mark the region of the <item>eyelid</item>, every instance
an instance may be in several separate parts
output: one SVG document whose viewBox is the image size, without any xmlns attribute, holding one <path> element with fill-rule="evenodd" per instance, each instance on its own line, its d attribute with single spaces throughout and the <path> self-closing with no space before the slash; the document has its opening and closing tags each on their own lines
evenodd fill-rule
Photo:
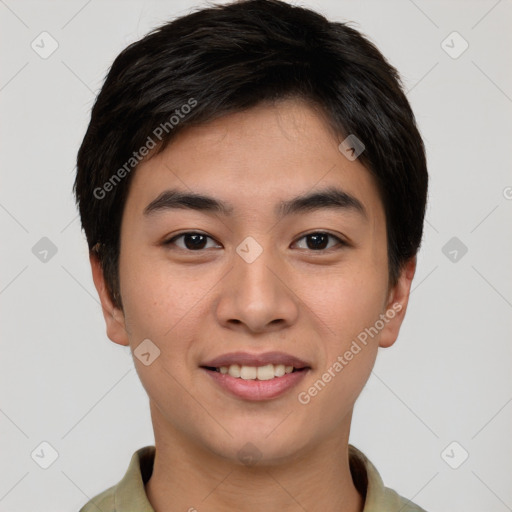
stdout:
<svg viewBox="0 0 512 512">
<path fill-rule="evenodd" d="M 304 249 L 314 253 L 326 253 L 341 247 L 346 247 L 351 244 L 343 237 L 325 230 L 318 229 L 316 230 L 310 231 L 300 235 L 296 240 L 294 244 L 306 237 L 310 235 L 319 234 L 326 235 L 337 240 L 337 244 L 327 249 L 314 250 L 310 249 Z"/>
<path fill-rule="evenodd" d="M 325 249 L 314 250 L 312 249 L 302 249 L 314 253 L 325 253 L 330 251 L 333 249 L 350 246 L 350 243 L 343 237 L 321 229 L 317 229 L 299 235 L 292 245 L 305 238 L 310 235 L 319 234 L 323 234 L 335 239 L 338 243 L 332 247 Z M 220 245 L 222 245 L 211 236 L 203 232 L 197 231 L 186 231 L 173 235 L 170 239 L 164 240 L 163 245 L 167 246 L 174 244 L 175 240 L 188 234 L 193 234 L 202 235 Z M 178 247 L 178 249 L 191 253 L 195 252 L 200 253 L 206 249 L 200 249 L 196 251 Z"/>
<path fill-rule="evenodd" d="M 171 238 L 163 240 L 162 245 L 167 246 L 174 245 L 175 240 L 186 235 L 201 235 L 209 239 L 214 241 L 217 245 L 222 245 L 210 235 L 206 233 L 199 231 L 192 230 L 190 231 L 186 231 L 173 235 Z M 178 249 L 191 253 L 204 251 L 206 249 L 202 249 L 195 251 L 178 247 Z"/>
</svg>

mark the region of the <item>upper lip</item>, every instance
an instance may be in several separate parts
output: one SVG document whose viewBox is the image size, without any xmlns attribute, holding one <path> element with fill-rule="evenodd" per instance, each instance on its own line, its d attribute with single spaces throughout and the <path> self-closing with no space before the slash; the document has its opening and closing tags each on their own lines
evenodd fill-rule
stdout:
<svg viewBox="0 0 512 512">
<path fill-rule="evenodd" d="M 282 364 L 286 366 L 292 366 L 297 369 L 305 368 L 309 368 L 308 363 L 294 356 L 282 352 L 275 351 L 258 354 L 251 354 L 247 352 L 234 352 L 222 355 L 205 362 L 200 366 L 218 368 L 223 366 L 227 367 L 233 364 L 236 364 L 244 366 L 252 366 L 256 367 L 263 366 L 270 364 Z"/>
</svg>

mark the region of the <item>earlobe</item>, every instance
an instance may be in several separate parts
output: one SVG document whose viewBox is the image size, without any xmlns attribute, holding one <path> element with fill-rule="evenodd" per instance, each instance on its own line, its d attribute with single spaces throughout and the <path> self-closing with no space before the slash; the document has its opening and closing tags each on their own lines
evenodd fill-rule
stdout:
<svg viewBox="0 0 512 512">
<path fill-rule="evenodd" d="M 388 321 L 381 333 L 379 344 L 380 347 L 385 348 L 392 346 L 397 339 L 401 325 L 404 319 L 408 303 L 410 291 L 416 268 L 416 257 L 412 257 L 403 267 L 397 282 L 395 286 L 390 291 L 388 297 L 385 314 Z"/>
<path fill-rule="evenodd" d="M 106 284 L 102 268 L 97 255 L 91 251 L 89 255 L 93 279 L 101 304 L 102 310 L 106 325 L 106 332 L 109 339 L 114 342 L 125 346 L 129 346 L 129 340 L 126 328 L 124 315 L 122 310 L 114 306 Z"/>
</svg>

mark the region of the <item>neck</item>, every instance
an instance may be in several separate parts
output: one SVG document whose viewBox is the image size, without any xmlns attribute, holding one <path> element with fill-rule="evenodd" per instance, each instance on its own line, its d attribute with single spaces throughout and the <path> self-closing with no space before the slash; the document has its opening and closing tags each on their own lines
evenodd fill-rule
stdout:
<svg viewBox="0 0 512 512">
<path fill-rule="evenodd" d="M 224 458 L 202 447 L 175 431 L 169 432 L 169 425 L 163 425 L 161 419 L 153 417 L 156 452 L 152 475 L 145 487 L 148 498 L 155 512 L 168 512 L 172 510 L 221 512 L 265 510 L 269 512 L 303 512 L 307 510 L 322 510 L 326 512 L 362 512 L 364 500 L 355 488 L 349 466 L 348 445 L 348 431 L 326 440 L 321 445 L 299 454 L 292 462 L 280 463 L 257 463 L 253 465 L 244 465 L 236 461 Z"/>
</svg>

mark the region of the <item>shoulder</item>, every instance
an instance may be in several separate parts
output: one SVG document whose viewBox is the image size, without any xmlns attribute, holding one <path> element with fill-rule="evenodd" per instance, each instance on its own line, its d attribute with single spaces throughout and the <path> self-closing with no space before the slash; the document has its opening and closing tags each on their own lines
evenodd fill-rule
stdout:
<svg viewBox="0 0 512 512">
<path fill-rule="evenodd" d="M 409 500 L 401 496 L 395 491 L 387 487 L 385 487 L 380 500 L 379 505 L 384 510 L 406 512 L 426 512 L 425 510 L 416 504 Z"/>
<path fill-rule="evenodd" d="M 115 485 L 108 488 L 88 501 L 78 512 L 125 512 L 133 510 L 137 510 L 137 512 L 154 512 L 147 498 L 145 490 L 145 484 L 149 479 L 152 473 L 155 453 L 155 446 L 146 446 L 138 450 L 132 455 L 129 466 L 120 482 Z"/>
<path fill-rule="evenodd" d="M 355 486 L 365 499 L 365 504 L 362 512 L 381 512 L 385 510 L 387 512 L 426 512 L 425 510 L 409 500 L 401 496 L 394 490 L 385 486 L 381 477 L 377 470 L 365 454 L 352 445 L 349 445 L 350 467 Z"/>
<path fill-rule="evenodd" d="M 115 490 L 116 486 L 112 486 L 99 494 L 93 498 L 82 507 L 78 512 L 98 512 L 99 509 L 103 512 L 115 512 Z"/>
</svg>

